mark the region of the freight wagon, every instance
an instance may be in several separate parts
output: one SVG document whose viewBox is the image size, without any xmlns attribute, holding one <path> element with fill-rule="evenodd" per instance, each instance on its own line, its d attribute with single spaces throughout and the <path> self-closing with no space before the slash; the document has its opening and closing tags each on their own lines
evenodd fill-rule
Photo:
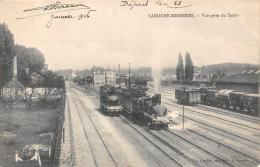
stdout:
<svg viewBox="0 0 260 167">
<path fill-rule="evenodd" d="M 232 110 L 236 112 L 245 113 L 251 115 L 259 116 L 260 106 L 260 94 L 248 94 L 244 92 L 236 92 L 238 91 L 224 89 L 220 90 L 213 89 L 207 88 L 209 89 L 201 89 L 201 104 L 213 106 Z"/>
<path fill-rule="evenodd" d="M 201 94 L 200 90 L 196 89 L 186 88 L 178 88 L 176 89 L 175 90 L 175 98 L 177 101 L 177 103 L 187 105 L 198 105 L 196 104 L 201 103 Z"/>
</svg>

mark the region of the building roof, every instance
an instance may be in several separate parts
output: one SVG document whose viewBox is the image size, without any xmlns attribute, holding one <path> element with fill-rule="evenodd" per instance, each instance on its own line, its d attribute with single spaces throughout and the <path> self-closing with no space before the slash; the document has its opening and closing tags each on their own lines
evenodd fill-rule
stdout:
<svg viewBox="0 0 260 167">
<path fill-rule="evenodd" d="M 249 70 L 245 70 L 240 73 L 235 74 L 233 75 L 227 76 L 217 81 L 217 82 L 222 83 L 237 83 L 254 84 L 260 84 L 260 70 L 254 69 L 256 70 L 252 70 L 253 69 Z"/>
<path fill-rule="evenodd" d="M 19 90 L 24 90 L 25 88 L 22 84 L 15 79 L 14 79 L 10 81 L 3 87 L 6 88 L 17 88 Z"/>
</svg>

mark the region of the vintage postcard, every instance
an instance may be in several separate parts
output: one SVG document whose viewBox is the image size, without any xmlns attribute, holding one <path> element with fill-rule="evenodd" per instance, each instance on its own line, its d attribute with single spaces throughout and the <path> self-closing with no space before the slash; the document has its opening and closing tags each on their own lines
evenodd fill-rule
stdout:
<svg viewBox="0 0 260 167">
<path fill-rule="evenodd" d="M 260 167 L 260 0 L 85 0 L 0 0 L 0 167 L 152 167 L 192 167 L 211 167 Z"/>
</svg>

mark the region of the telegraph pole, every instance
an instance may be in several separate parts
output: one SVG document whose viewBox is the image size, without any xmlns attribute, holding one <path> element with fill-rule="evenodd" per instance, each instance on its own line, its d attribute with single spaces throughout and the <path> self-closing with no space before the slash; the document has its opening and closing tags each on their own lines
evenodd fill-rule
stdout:
<svg viewBox="0 0 260 167">
<path fill-rule="evenodd" d="M 106 71 L 104 71 L 105 77 L 105 85 L 107 85 L 107 78 Z"/>
<path fill-rule="evenodd" d="M 130 73 L 130 67 L 131 63 L 129 61 L 129 82 L 128 80 L 129 84 L 128 82 L 129 88 L 131 88 L 131 84 Z"/>
<path fill-rule="evenodd" d="M 181 70 L 181 78 L 180 76 L 181 82 L 181 86 L 183 90 L 182 93 L 182 100 L 183 108 L 182 106 L 183 111 L 183 115 L 182 124 L 182 130 L 184 130 L 184 116 L 185 118 L 184 111 L 184 102 L 185 88 L 183 86 L 182 79 L 183 75 Z"/>
<path fill-rule="evenodd" d="M 120 72 L 121 74 L 120 69 L 120 63 L 118 66 L 118 77 L 119 87 L 121 87 L 121 79 Z"/>
</svg>

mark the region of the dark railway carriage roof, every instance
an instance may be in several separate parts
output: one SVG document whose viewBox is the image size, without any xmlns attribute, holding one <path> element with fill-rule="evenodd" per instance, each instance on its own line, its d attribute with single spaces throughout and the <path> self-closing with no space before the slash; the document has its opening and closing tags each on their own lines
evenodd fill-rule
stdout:
<svg viewBox="0 0 260 167">
<path fill-rule="evenodd" d="M 233 75 L 227 76 L 217 81 L 217 83 L 236 83 L 253 84 L 260 84 L 260 70 L 246 70 L 239 73 Z"/>
</svg>

